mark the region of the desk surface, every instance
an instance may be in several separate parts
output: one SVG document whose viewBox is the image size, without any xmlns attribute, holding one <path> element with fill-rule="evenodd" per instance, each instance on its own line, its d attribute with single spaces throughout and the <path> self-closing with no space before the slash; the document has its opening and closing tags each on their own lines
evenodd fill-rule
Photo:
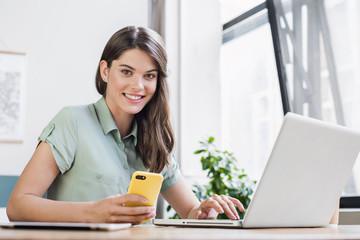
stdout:
<svg viewBox="0 0 360 240">
<path fill-rule="evenodd" d="M 189 228 L 167 227 L 159 227 L 150 225 L 144 226 L 137 226 L 122 230 L 109 232 L 94 231 L 64 230 L 40 230 L 4 229 L 0 228 L 0 239 L 87 239 L 131 239 L 135 240 L 140 239 L 168 239 L 185 239 L 189 240 L 234 239 L 360 239 L 360 225 L 344 225 L 340 226 L 332 225 L 326 228 L 307 228 L 269 229 L 231 229 L 209 228 Z"/>
</svg>

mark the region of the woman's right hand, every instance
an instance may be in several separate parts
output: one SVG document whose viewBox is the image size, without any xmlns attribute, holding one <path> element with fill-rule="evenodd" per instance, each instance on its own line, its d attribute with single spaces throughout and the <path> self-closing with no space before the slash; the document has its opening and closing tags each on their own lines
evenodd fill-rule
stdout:
<svg viewBox="0 0 360 240">
<path fill-rule="evenodd" d="M 120 223 L 125 222 L 135 224 L 140 224 L 142 220 L 149 219 L 155 217 L 155 207 L 150 206 L 146 206 L 130 207 L 124 205 L 127 203 L 134 203 L 132 202 L 141 203 L 145 203 L 148 201 L 146 198 L 139 195 L 129 194 L 123 195 L 117 195 L 106 198 L 92 203 L 90 207 L 87 212 L 90 216 L 91 222 L 97 222 Z"/>
</svg>

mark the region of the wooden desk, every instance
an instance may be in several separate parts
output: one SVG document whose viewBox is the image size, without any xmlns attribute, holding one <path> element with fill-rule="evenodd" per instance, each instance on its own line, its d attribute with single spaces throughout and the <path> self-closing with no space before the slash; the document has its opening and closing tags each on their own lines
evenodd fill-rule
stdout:
<svg viewBox="0 0 360 240">
<path fill-rule="evenodd" d="M 40 230 L 4 229 L 0 228 L 0 239 L 76 239 L 135 239 L 133 240 L 144 239 L 160 240 L 163 239 L 169 240 L 176 239 L 198 240 L 227 239 L 360 239 L 360 225 L 344 225 L 340 226 L 332 225 L 326 228 L 270 229 L 239 229 L 201 228 L 186 228 L 164 227 L 160 227 L 148 225 L 138 226 L 127 229 L 112 232 L 68 230 Z"/>
</svg>

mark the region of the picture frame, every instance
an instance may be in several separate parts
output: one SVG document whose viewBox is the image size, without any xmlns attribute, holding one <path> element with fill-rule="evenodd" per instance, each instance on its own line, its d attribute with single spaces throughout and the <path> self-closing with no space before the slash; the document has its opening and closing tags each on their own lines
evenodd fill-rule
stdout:
<svg viewBox="0 0 360 240">
<path fill-rule="evenodd" d="M 24 131 L 24 114 L 25 74 L 26 53 L 0 51 L 0 143 L 23 143 Z"/>
</svg>

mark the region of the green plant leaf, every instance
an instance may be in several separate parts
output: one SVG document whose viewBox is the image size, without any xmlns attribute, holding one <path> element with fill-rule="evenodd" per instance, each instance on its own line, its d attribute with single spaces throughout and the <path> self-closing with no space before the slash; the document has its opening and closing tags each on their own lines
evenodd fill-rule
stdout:
<svg viewBox="0 0 360 240">
<path fill-rule="evenodd" d="M 203 185 L 193 184 L 192 190 L 197 198 L 202 201 L 210 197 L 214 194 L 222 194 L 230 196 L 240 200 L 246 210 L 251 200 L 250 196 L 254 193 L 254 188 L 257 182 L 250 179 L 243 168 L 238 168 L 238 162 L 233 153 L 226 150 L 222 151 L 216 148 L 214 144 L 215 138 L 210 136 L 206 142 L 200 141 L 201 148 L 193 153 L 201 156 L 200 160 L 202 165 L 202 169 L 207 172 L 208 182 Z M 219 214 L 217 218 L 226 219 L 228 218 L 225 214 Z M 166 210 L 169 212 L 174 210 L 169 205 Z M 245 215 L 237 209 L 237 210 L 241 218 Z M 171 218 L 180 218 L 176 213 Z"/>
<path fill-rule="evenodd" d="M 196 151 L 195 150 L 194 154 L 199 154 L 207 151 L 205 149 L 201 149 Z"/>
</svg>

